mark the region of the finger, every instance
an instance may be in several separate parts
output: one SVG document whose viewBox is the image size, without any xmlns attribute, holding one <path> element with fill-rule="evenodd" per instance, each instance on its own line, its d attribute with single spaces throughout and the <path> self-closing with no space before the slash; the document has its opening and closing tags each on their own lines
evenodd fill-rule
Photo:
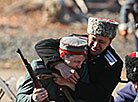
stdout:
<svg viewBox="0 0 138 102">
<path fill-rule="evenodd" d="M 76 71 L 75 70 L 74 74 L 77 79 L 80 79 L 80 77 Z"/>
<path fill-rule="evenodd" d="M 73 82 L 71 83 L 76 84 L 76 81 L 71 78 L 70 77 L 70 82 Z"/>
<path fill-rule="evenodd" d="M 34 94 L 39 93 L 45 90 L 44 88 L 40 88 L 36 89 L 35 87 L 34 92 Z"/>
<path fill-rule="evenodd" d="M 77 82 L 78 80 L 76 77 L 72 75 L 71 78 L 75 81 Z"/>
<path fill-rule="evenodd" d="M 71 69 L 70 71 L 74 76 L 75 74 L 75 76 L 78 80 L 80 78 L 77 72 L 73 69 Z"/>
<path fill-rule="evenodd" d="M 49 93 L 45 90 L 41 92 L 38 94 L 42 96 L 43 95 L 47 95 Z"/>
<path fill-rule="evenodd" d="M 41 102 L 47 98 L 48 98 L 48 94 L 44 94 L 46 95 L 42 95 L 42 97 L 40 101 L 41 101 Z"/>
</svg>

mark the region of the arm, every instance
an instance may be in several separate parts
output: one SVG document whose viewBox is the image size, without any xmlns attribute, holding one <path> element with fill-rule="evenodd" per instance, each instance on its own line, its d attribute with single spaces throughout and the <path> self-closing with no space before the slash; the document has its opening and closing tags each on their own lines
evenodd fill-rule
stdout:
<svg viewBox="0 0 138 102">
<path fill-rule="evenodd" d="M 28 75 L 27 73 L 24 83 L 19 87 L 16 97 L 16 102 L 32 102 L 32 94 L 34 89 L 33 84 L 33 83 L 29 77 L 28 79 Z"/>
<path fill-rule="evenodd" d="M 24 102 L 22 101 L 27 102 L 33 102 L 33 100 L 37 101 L 35 100 L 41 100 L 41 101 L 47 98 L 48 96 L 48 92 L 43 88 L 34 88 L 34 84 L 30 76 L 30 74 L 31 73 L 27 72 L 25 79 L 22 85 L 21 84 L 17 93 L 16 100 L 18 102 Z M 37 61 L 40 63 L 40 62 L 41 61 L 36 60 L 32 61 L 31 65 L 33 70 L 34 71 L 36 75 L 41 73 L 44 72 L 45 72 L 41 67 L 42 71 L 36 71 L 36 68 L 39 67 L 37 63 Z M 46 99 L 45 102 L 47 102 Z M 42 67 L 42 65 L 40 66 Z"/>
<path fill-rule="evenodd" d="M 59 63 L 62 63 L 63 62 L 59 55 L 59 50 L 58 52 L 59 48 L 59 41 L 61 40 L 57 39 L 44 39 L 46 40 L 42 40 L 38 42 L 35 46 L 35 49 L 40 58 L 44 61 L 45 66 L 48 68 L 54 68 L 52 67 Z"/>
<path fill-rule="evenodd" d="M 136 90 L 135 90 L 132 82 L 128 82 L 123 88 L 118 91 L 117 92 L 118 96 L 115 98 L 115 102 L 127 102 L 125 101 L 129 102 L 133 102 L 135 98 L 137 93 L 136 94 Z"/>
<path fill-rule="evenodd" d="M 73 73 L 71 72 L 72 68 L 63 63 L 63 61 L 60 57 L 59 50 L 59 41 L 61 40 L 57 39 L 56 40 L 54 39 L 45 39 L 47 40 L 43 40 L 39 42 L 35 45 L 35 48 L 37 53 L 44 62 L 46 64 L 44 65 L 51 69 L 54 68 L 55 68 L 60 71 L 61 75 L 66 79 L 70 79 L 69 80 L 74 82 L 72 83 L 75 83 L 74 80 L 78 80 L 73 76 L 75 75 L 78 79 L 79 77 L 76 71 L 74 69 Z"/>
</svg>

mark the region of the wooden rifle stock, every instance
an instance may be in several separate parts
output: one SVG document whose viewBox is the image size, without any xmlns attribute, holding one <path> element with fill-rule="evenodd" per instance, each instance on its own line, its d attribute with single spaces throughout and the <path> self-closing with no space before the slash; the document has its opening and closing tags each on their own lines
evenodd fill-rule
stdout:
<svg viewBox="0 0 138 102">
<path fill-rule="evenodd" d="M 42 84 L 40 82 L 37 78 L 30 64 L 29 62 L 28 64 L 27 58 L 26 60 L 22 54 L 21 50 L 19 48 L 16 52 L 19 54 L 23 62 L 27 69 L 27 70 L 29 73 L 31 77 L 35 88 L 42 88 Z M 49 99 L 47 98 L 42 102 L 49 102 Z"/>
</svg>

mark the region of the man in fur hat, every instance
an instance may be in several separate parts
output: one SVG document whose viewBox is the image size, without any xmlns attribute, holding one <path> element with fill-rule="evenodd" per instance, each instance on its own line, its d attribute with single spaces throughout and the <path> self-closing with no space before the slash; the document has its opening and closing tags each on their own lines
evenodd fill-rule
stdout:
<svg viewBox="0 0 138 102">
<path fill-rule="evenodd" d="M 44 88 L 39 88 L 37 89 L 33 87 L 33 83 L 29 74 L 27 73 L 26 77 L 23 83 L 19 88 L 16 98 L 16 102 L 42 102 L 44 99 L 49 98 L 49 102 L 87 102 L 79 99 L 76 99 L 73 95 L 75 88 L 73 84 L 73 83 L 70 82 L 61 77 L 59 71 L 55 70 L 57 69 L 50 70 L 44 66 L 44 62 L 43 61 L 39 59 L 40 60 L 34 60 L 31 64 L 32 67 L 34 71 L 41 83 L 43 87 Z M 88 53 L 87 45 L 87 41 L 79 38 L 77 37 L 64 37 L 60 40 L 59 53 L 60 51 L 59 57 L 60 55 L 61 60 L 63 60 L 65 64 L 71 67 L 77 71 L 80 77 L 80 79 L 82 82 L 89 83 L 89 79 L 87 70 L 87 66 L 84 62 L 83 66 L 81 66 L 84 61 L 85 61 L 87 53 Z M 72 93 L 71 97 L 65 94 L 69 94 L 66 92 L 66 93 L 64 92 L 65 88 L 65 86 L 71 89 L 67 89 L 68 91 L 68 92 Z M 75 101 L 72 101 L 73 100 Z"/>
<path fill-rule="evenodd" d="M 118 24 L 118 23 L 109 19 L 96 18 L 90 17 L 88 20 L 88 24 L 87 33 L 89 34 L 83 35 L 74 34 L 71 36 L 75 36 L 78 37 L 82 39 L 86 39 L 88 42 L 88 56 L 87 65 L 90 81 L 90 83 L 85 83 L 80 80 L 79 81 L 79 76 L 75 69 L 72 73 L 72 68 L 67 66 L 63 62 L 58 55 L 59 55 L 58 49 L 59 44 L 59 40 L 48 39 L 38 42 L 35 47 L 38 54 L 43 60 L 46 66 L 50 69 L 55 69 L 59 70 L 62 76 L 67 80 L 73 83 L 74 83 L 76 94 L 75 96 L 79 98 L 79 99 L 83 99 L 89 102 L 107 102 L 111 101 L 111 95 L 116 86 L 120 80 L 121 73 L 123 65 L 123 62 L 115 51 L 110 45 L 113 39 L 116 35 L 116 31 Z"/>
<path fill-rule="evenodd" d="M 116 93 L 119 95 L 115 98 L 115 102 L 134 102 L 134 101 L 134 100 L 137 95 L 138 85 L 137 87 L 138 83 L 138 52 L 134 52 L 132 53 L 131 53 L 127 55 L 126 54 L 125 60 L 125 64 L 126 68 L 127 76 L 129 82 L 124 86 L 126 87 L 124 87 Z M 138 101 L 135 101 L 135 102 L 138 102 Z"/>
</svg>

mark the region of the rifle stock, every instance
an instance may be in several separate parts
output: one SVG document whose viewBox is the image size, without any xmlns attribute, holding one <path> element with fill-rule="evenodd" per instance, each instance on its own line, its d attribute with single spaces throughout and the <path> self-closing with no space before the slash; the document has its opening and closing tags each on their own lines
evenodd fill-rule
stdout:
<svg viewBox="0 0 138 102">
<path fill-rule="evenodd" d="M 33 82 L 34 87 L 37 88 L 42 88 L 42 84 L 40 82 L 37 78 L 30 64 L 31 63 L 28 63 L 27 59 L 25 59 L 20 49 L 16 49 L 18 50 L 16 51 L 20 56 L 23 62 L 26 67 L 26 68 L 30 75 Z M 42 102 L 49 102 L 49 99 L 47 98 Z"/>
</svg>

